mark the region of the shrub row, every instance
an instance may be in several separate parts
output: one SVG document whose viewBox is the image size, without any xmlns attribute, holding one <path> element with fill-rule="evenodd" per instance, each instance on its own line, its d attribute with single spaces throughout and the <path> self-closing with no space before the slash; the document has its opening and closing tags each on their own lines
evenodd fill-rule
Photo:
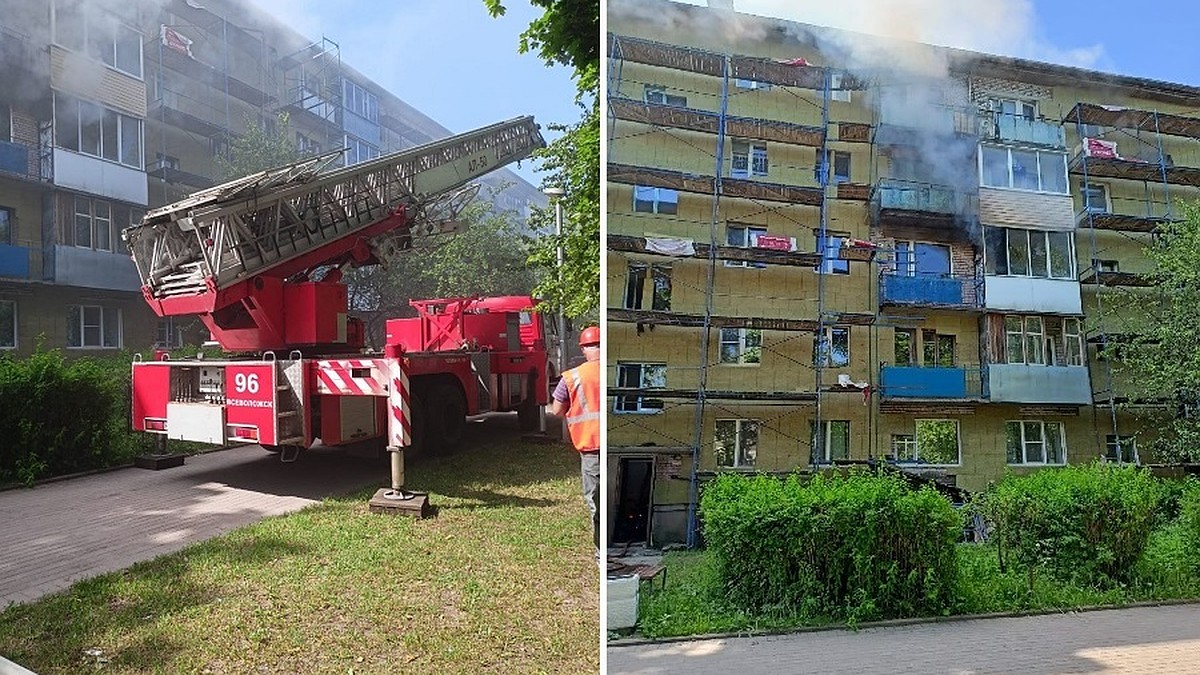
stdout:
<svg viewBox="0 0 1200 675">
<path fill-rule="evenodd" d="M 105 359 L 83 358 L 67 361 L 59 351 L 39 351 L 26 358 L 0 357 L 0 426 L 6 436 L 0 444 L 0 484 L 27 483 L 42 478 L 121 464 L 150 447 L 150 438 L 130 433 L 130 368 L 128 359 L 116 357 Z"/>
<path fill-rule="evenodd" d="M 1057 578 L 1085 585 L 1108 586 L 1130 582 L 1137 561 L 1142 555 L 1152 532 L 1161 521 L 1160 507 L 1165 506 L 1166 487 L 1146 470 L 1127 465 L 1097 464 L 1034 472 L 1022 477 L 1008 476 L 976 500 L 976 507 L 991 526 L 990 537 L 997 547 L 1002 570 L 1011 564 L 1032 577 L 1040 570 L 1045 570 Z"/>
<path fill-rule="evenodd" d="M 955 545 L 961 536 L 961 519 L 949 502 L 931 489 L 913 490 L 896 476 L 857 474 L 849 476 L 817 476 L 806 482 L 795 476 L 781 480 L 765 476 L 722 475 L 706 486 L 701 500 L 705 536 L 729 600 L 747 611 L 825 616 L 854 621 L 945 612 L 951 605 L 955 580 Z"/>
<path fill-rule="evenodd" d="M 726 600 L 744 612 L 856 621 L 954 612 L 957 580 L 972 562 L 956 550 L 964 520 L 947 499 L 929 489 L 914 490 L 895 476 L 860 473 L 846 476 L 778 479 L 766 476 L 722 475 L 704 487 L 701 503 L 705 536 Z M 1025 476 L 1010 475 L 973 500 L 967 515 L 981 514 L 987 523 L 990 543 L 999 552 L 999 575 L 1009 571 L 1025 575 L 1027 592 L 1032 594 L 1039 576 L 1071 588 L 1110 589 L 1157 584 L 1178 589 L 1192 589 L 1200 569 L 1200 488 L 1197 483 L 1161 482 L 1144 469 L 1098 463 L 1041 471 Z"/>
</svg>

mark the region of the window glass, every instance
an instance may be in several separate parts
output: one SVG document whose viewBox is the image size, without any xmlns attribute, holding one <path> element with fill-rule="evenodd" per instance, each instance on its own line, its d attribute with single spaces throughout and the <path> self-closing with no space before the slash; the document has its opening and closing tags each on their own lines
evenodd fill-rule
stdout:
<svg viewBox="0 0 1200 675">
<path fill-rule="evenodd" d="M 1065 158 L 1065 154 L 1046 152 L 1039 152 L 1039 162 L 1041 183 L 1040 190 L 1060 194 L 1067 194 L 1067 176 Z"/>
<path fill-rule="evenodd" d="M 80 133 L 80 144 L 79 151 L 96 156 L 100 156 L 101 138 L 101 119 L 103 115 L 103 109 L 95 104 L 80 102 L 79 107 Z"/>
<path fill-rule="evenodd" d="M 985 231 L 986 262 L 985 273 L 999 275 L 1007 275 L 1009 271 L 1007 251 L 1007 241 L 1006 232 L 1003 228 L 987 227 Z"/>
<path fill-rule="evenodd" d="M 1012 464 L 1018 464 L 1023 462 L 1024 452 L 1023 448 L 1021 423 L 1013 421 L 1005 423 L 1006 459 L 1007 463 Z"/>
<path fill-rule="evenodd" d="M 120 347 L 120 333 L 121 329 L 120 310 L 116 308 L 107 307 L 103 308 L 102 329 L 103 330 L 102 343 L 103 347 Z"/>
<path fill-rule="evenodd" d="M 15 224 L 14 219 L 14 212 L 11 208 L 0 207 L 0 244 L 7 244 L 11 245 L 13 242 L 13 232 Z"/>
<path fill-rule="evenodd" d="M 1065 460 L 1065 450 L 1063 440 L 1063 427 L 1061 422 L 1044 422 L 1044 428 L 1046 443 L 1046 453 L 1045 462 L 1052 464 L 1062 464 Z"/>
<path fill-rule="evenodd" d="M 1042 328 L 1042 322 L 1041 317 L 1025 317 L 1026 349 L 1026 363 L 1033 364 L 1045 364 L 1043 349 Z"/>
<path fill-rule="evenodd" d="M 1024 338 L 1022 317 L 1016 316 L 1006 316 L 1005 319 L 1007 358 L 1007 363 L 1024 363 Z"/>
<path fill-rule="evenodd" d="M 80 247 L 91 248 L 93 245 L 92 236 L 91 205 L 89 201 L 85 199 L 77 198 L 74 200 L 75 208 L 74 223 L 75 245 Z"/>
<path fill-rule="evenodd" d="M 124 25 L 117 27 L 116 56 L 115 67 L 135 77 L 142 78 L 141 53 L 141 35 L 136 31 Z"/>
<path fill-rule="evenodd" d="M 653 288 L 653 296 L 651 309 L 658 311 L 669 311 L 671 304 L 671 269 L 669 266 L 657 265 L 653 265 L 651 269 Z"/>
<path fill-rule="evenodd" d="M 1009 188 L 1008 157 L 1008 149 L 988 146 L 982 146 L 982 173 L 981 182 L 984 186 Z"/>
<path fill-rule="evenodd" d="M 1028 275 L 1030 259 L 1029 240 L 1029 232 L 1025 230 L 1007 229 L 1008 246 L 1007 251 L 1008 252 L 1009 274 L 1016 275 Z"/>
<path fill-rule="evenodd" d="M 1012 174 L 1013 180 L 1012 187 L 1027 190 L 1037 190 L 1039 186 L 1037 156 L 1037 152 L 1015 149 L 1011 149 Z"/>
<path fill-rule="evenodd" d="M 958 423 L 953 420 L 916 420 L 916 437 L 918 460 L 933 464 L 955 464 L 959 463 L 958 450 Z"/>
<path fill-rule="evenodd" d="M 1031 275 L 1037 277 L 1047 277 L 1047 268 L 1048 262 L 1046 238 L 1045 233 L 1038 231 L 1029 231 L 1030 253 L 1030 263 Z"/>
<path fill-rule="evenodd" d="M 118 161 L 118 115 L 113 111 L 105 109 L 102 114 L 101 127 L 101 154 L 103 158 L 113 161 Z"/>
<path fill-rule="evenodd" d="M 139 120 L 133 117 L 120 115 L 120 126 L 121 145 L 119 162 L 137 168 L 142 168 L 143 164 L 141 137 L 141 124 Z"/>
<path fill-rule="evenodd" d="M 645 281 L 647 269 L 646 265 L 637 263 L 632 263 L 628 266 L 624 308 L 627 309 L 641 309 L 642 305 Z"/>
<path fill-rule="evenodd" d="M 926 275 L 950 275 L 950 247 L 943 245 L 930 244 L 917 242 L 915 246 L 915 268 L 917 274 Z"/>
<path fill-rule="evenodd" d="M 1054 278 L 1067 279 L 1073 278 L 1072 267 L 1073 255 L 1072 248 L 1072 232 L 1067 232 L 1048 232 L 1050 276 Z"/>
<path fill-rule="evenodd" d="M 895 364 L 900 366 L 911 365 L 914 361 L 914 347 L 915 335 L 913 331 L 896 329 L 894 339 L 894 356 Z"/>
<path fill-rule="evenodd" d="M 97 201 L 93 205 L 94 210 L 93 225 L 93 229 L 95 240 L 95 248 L 102 250 L 111 250 L 111 220 L 109 204 L 107 202 Z"/>
</svg>

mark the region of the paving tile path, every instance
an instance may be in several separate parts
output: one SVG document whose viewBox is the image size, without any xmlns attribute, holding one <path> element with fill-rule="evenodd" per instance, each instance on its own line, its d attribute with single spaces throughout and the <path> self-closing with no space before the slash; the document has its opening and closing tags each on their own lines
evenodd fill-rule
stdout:
<svg viewBox="0 0 1200 675">
<path fill-rule="evenodd" d="M 792 673 L 919 674 L 971 675 L 997 673 L 1067 673 L 1200 674 L 1200 605 L 1159 606 L 1027 617 L 986 619 L 865 629 L 857 632 L 843 630 L 779 636 L 703 640 L 649 645 L 613 646 L 607 650 L 607 675 L 720 674 Z"/>
<path fill-rule="evenodd" d="M 13 602 L 28 602 L 69 587 L 75 581 L 128 567 L 267 517 L 297 510 L 329 496 L 344 494 L 365 487 L 388 485 L 388 470 L 385 461 L 352 456 L 342 451 L 318 447 L 303 454 L 298 462 L 284 464 L 257 446 L 245 446 L 188 458 L 184 466 L 160 471 L 130 468 L 22 489 L 0 491 L 0 610 Z"/>
</svg>

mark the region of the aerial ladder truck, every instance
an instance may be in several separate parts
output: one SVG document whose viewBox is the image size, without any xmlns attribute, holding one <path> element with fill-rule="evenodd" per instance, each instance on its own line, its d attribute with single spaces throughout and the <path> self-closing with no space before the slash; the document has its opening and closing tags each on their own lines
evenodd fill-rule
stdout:
<svg viewBox="0 0 1200 675">
<path fill-rule="evenodd" d="M 159 317 L 197 316 L 226 354 L 222 359 L 172 360 L 165 354 L 132 363 L 132 428 L 174 439 L 219 444 L 258 444 L 291 462 L 318 438 L 324 446 L 339 446 L 374 441 L 391 454 L 391 489 L 380 490 L 371 504 L 425 512 L 404 489 L 404 448 L 450 446 L 461 437 L 467 415 L 516 410 L 525 430 L 535 424 L 548 398 L 546 336 L 530 296 L 412 300 L 417 318 L 387 320 L 383 353 L 366 353 L 364 322 L 349 315 L 348 294 L 342 279 L 345 268 L 381 264 L 392 254 L 456 229 L 452 213 L 471 192 L 469 183 L 546 145 L 532 117 L 521 117 L 361 163 L 325 171 L 339 155 L 330 153 L 225 183 L 148 212 L 142 222 L 124 231 L 147 303 Z"/>
</svg>

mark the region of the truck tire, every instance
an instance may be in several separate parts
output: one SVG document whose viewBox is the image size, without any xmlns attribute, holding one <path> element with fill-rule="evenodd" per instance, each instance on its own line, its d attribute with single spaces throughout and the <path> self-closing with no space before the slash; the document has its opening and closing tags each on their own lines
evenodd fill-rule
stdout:
<svg viewBox="0 0 1200 675">
<path fill-rule="evenodd" d="M 433 385 L 424 408 L 426 414 L 425 427 L 427 446 L 432 449 L 450 449 L 461 443 L 465 431 L 466 403 L 457 386 L 444 382 Z"/>
</svg>

